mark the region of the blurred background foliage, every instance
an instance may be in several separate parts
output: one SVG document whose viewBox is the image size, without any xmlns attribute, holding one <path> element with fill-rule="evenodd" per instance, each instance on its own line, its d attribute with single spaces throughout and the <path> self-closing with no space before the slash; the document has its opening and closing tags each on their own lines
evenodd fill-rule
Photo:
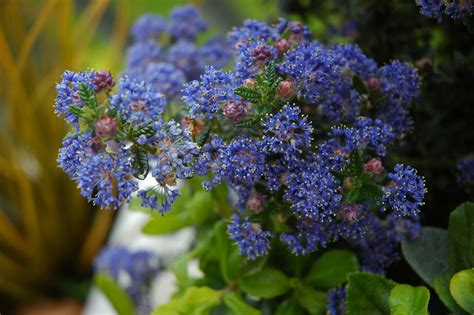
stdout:
<svg viewBox="0 0 474 315">
<path fill-rule="evenodd" d="M 53 111 L 55 92 L 55 83 L 65 69 L 78 71 L 88 68 L 109 69 L 116 75 L 121 71 L 128 38 L 129 27 L 138 16 L 146 12 L 152 12 L 165 15 L 174 7 L 186 3 L 192 3 L 202 8 L 215 33 L 225 34 L 231 25 L 239 24 L 246 17 L 264 19 L 268 16 L 277 15 L 277 6 L 271 2 L 247 0 L 219 1 L 133 0 L 1 0 L 0 5 L 0 227 L 0 312 L 48 298 L 84 298 L 90 278 L 91 262 L 107 238 L 115 213 L 95 209 L 84 200 L 72 183 L 56 165 L 56 155 L 62 139 L 67 131 L 62 119 L 57 118 Z"/>
</svg>

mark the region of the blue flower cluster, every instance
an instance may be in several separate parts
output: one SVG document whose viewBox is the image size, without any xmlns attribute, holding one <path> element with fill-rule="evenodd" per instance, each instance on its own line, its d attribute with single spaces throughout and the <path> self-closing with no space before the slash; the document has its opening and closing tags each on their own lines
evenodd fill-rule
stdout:
<svg viewBox="0 0 474 315">
<path fill-rule="evenodd" d="M 471 17 L 474 13 L 474 2 L 471 0 L 445 0 L 447 1 L 439 0 L 417 0 L 418 5 L 422 14 L 428 17 L 434 18 L 441 22 L 442 20 L 443 9 L 445 14 L 452 18 L 456 20 L 462 20 L 466 17 Z"/>
<path fill-rule="evenodd" d="M 380 67 L 355 45 L 339 45 L 327 47 L 311 39 L 311 34 L 303 24 L 282 19 L 275 26 L 249 20 L 229 34 L 228 40 L 234 48 L 236 63 L 228 73 L 210 65 L 197 79 L 184 84 L 182 97 L 187 115 L 180 123 L 165 120 L 163 115 L 167 100 L 176 96 L 178 89 L 173 82 L 189 80 L 199 73 L 199 51 L 205 51 L 205 60 L 219 62 L 225 59 L 216 40 L 205 50 L 196 47 L 192 41 L 203 28 L 192 8 L 172 13 L 172 19 L 183 19 L 183 25 L 167 24 L 157 17 L 147 16 L 138 22 L 133 32 L 137 45 L 148 45 L 152 55 L 137 53 L 127 71 L 130 75 L 120 80 L 117 93 L 111 93 L 110 78 L 102 73 L 65 74 L 58 88 L 57 110 L 76 128 L 76 132 L 66 139 L 60 152 L 59 163 L 87 197 L 100 205 L 116 207 L 138 189 L 134 178 L 142 178 L 149 172 L 158 184 L 150 190 L 138 192 L 143 205 L 164 213 L 179 194 L 176 181 L 198 175 L 204 178 L 203 187 L 208 191 L 225 182 L 232 192 L 235 210 L 229 225 L 229 235 L 249 260 L 268 254 L 273 240 L 279 238 L 295 255 L 306 255 L 337 241 L 345 241 L 363 255 L 362 264 L 365 269 L 381 273 L 397 256 L 397 245 L 403 238 L 416 236 L 425 189 L 423 179 L 412 167 L 397 165 L 393 171 L 384 169 L 384 160 L 390 146 L 411 130 L 409 111 L 419 92 L 420 80 L 415 70 L 407 64 L 397 61 Z M 168 31 L 174 39 L 170 47 L 159 47 L 155 39 Z M 109 99 L 103 104 L 90 101 L 105 89 Z M 86 87 L 94 93 L 92 98 L 84 94 Z M 138 77 L 144 74 L 148 77 L 142 82 Z M 176 75 L 173 66 L 182 72 Z"/>
<path fill-rule="evenodd" d="M 346 305 L 345 303 L 346 291 L 344 287 L 338 287 L 333 289 L 327 293 L 327 299 L 328 303 L 327 308 L 327 313 L 330 315 L 345 315 L 346 313 Z"/>
<path fill-rule="evenodd" d="M 169 101 L 178 97 L 183 84 L 190 80 L 197 78 L 203 72 L 206 65 L 211 65 L 219 68 L 225 66 L 231 58 L 231 53 L 223 39 L 216 37 L 212 38 L 199 47 L 195 41 L 199 34 L 207 30 L 207 23 L 201 19 L 199 10 L 192 6 L 184 6 L 173 9 L 167 22 L 162 16 L 150 14 L 144 15 L 138 19 L 132 28 L 131 32 L 134 43 L 128 48 L 127 67 L 125 74 L 138 80 L 150 83 L 155 90 L 164 94 Z"/>
<path fill-rule="evenodd" d="M 56 112 L 65 117 L 75 130 L 65 138 L 59 152 L 58 163 L 76 183 L 82 194 L 95 204 L 106 209 L 116 209 L 124 202 L 130 199 L 132 193 L 138 190 L 138 184 L 135 178 L 145 176 L 149 171 L 158 184 L 153 189 L 159 191 L 158 197 L 154 192 L 140 191 L 139 194 L 147 197 L 142 200 L 143 204 L 162 213 L 170 209 L 172 201 L 180 194 L 176 188 L 176 179 L 191 177 L 196 156 L 199 152 L 197 146 L 192 140 L 189 130 L 174 121 L 164 122 L 162 115 L 166 104 L 165 98 L 145 82 L 125 77 L 119 81 L 117 93 L 112 93 L 113 80 L 101 70 L 79 73 L 66 72 L 57 87 Z M 99 94 L 107 92 L 105 98 Z M 98 99 L 106 99 L 101 104 Z"/>
<path fill-rule="evenodd" d="M 298 23 L 281 20 L 277 25 L 271 26 L 255 21 L 246 21 L 243 27 L 233 29 L 228 38 L 235 48 L 236 62 L 233 70 L 226 72 L 209 67 L 200 78 L 185 85 L 183 99 L 191 118 L 202 122 L 209 130 L 210 135 L 204 145 L 195 167 L 195 174 L 211 177 L 203 185 L 208 190 L 224 181 L 237 194 L 236 211 L 229 226 L 229 233 L 244 255 L 252 260 L 269 252 L 271 238 L 278 237 L 296 255 L 306 255 L 335 241 L 343 239 L 362 252 L 381 243 L 382 235 L 368 232 L 375 227 L 383 226 L 386 243 L 393 244 L 394 250 L 381 252 L 380 264 L 374 267 L 370 258 L 363 265 L 381 273 L 396 256 L 396 246 L 405 235 L 410 236 L 413 228 L 400 229 L 399 226 L 416 226 L 425 191 L 423 179 L 410 167 L 397 166 L 393 172 L 385 171 L 382 161 L 389 146 L 409 132 L 411 123 L 408 111 L 418 94 L 420 80 L 415 70 L 407 64 L 395 61 L 380 68 L 355 45 L 340 45 L 330 48 L 311 40 L 306 28 Z M 286 226 L 284 233 L 275 233 L 272 226 L 276 220 Z M 373 117 L 361 117 L 362 111 Z"/>
<path fill-rule="evenodd" d="M 104 248 L 96 258 L 94 264 L 95 273 L 104 273 L 113 278 L 127 293 L 136 306 L 139 314 L 149 314 L 152 305 L 150 299 L 147 295 L 151 280 L 158 273 L 160 266 L 159 258 L 150 252 L 142 250 L 131 251 L 124 247 L 120 246 L 110 246 Z"/>
</svg>

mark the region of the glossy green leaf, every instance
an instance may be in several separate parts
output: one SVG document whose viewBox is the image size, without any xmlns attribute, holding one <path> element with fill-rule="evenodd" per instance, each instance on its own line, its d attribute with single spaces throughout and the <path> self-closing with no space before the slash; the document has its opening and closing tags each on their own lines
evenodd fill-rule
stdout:
<svg viewBox="0 0 474 315">
<path fill-rule="evenodd" d="M 153 310 L 152 315 L 204 315 L 209 314 L 209 310 L 220 303 L 220 300 L 223 293 L 212 289 L 208 287 L 190 287 L 182 297 L 176 298 L 165 304 Z"/>
<path fill-rule="evenodd" d="M 304 309 L 299 306 L 297 302 L 293 299 L 288 299 L 286 300 L 285 300 L 278 306 L 276 310 L 275 315 L 299 315 L 304 314 Z"/>
<path fill-rule="evenodd" d="M 449 267 L 448 262 L 448 234 L 446 230 L 433 227 L 423 227 L 420 237 L 413 241 L 404 240 L 402 243 L 402 252 L 407 262 L 425 282 L 432 286 L 434 277 L 447 271 Z"/>
<path fill-rule="evenodd" d="M 457 315 L 465 315 L 467 314 L 456 302 L 452 296 L 449 287 L 450 279 L 450 275 L 447 271 L 445 274 L 439 275 L 434 278 L 433 285 L 436 293 L 440 299 L 450 311 Z"/>
<path fill-rule="evenodd" d="M 223 300 L 225 305 L 232 311 L 234 315 L 260 315 L 261 313 L 260 311 L 254 308 L 241 299 L 237 294 L 233 293 L 228 293 L 224 295 Z"/>
<path fill-rule="evenodd" d="M 242 262 L 242 257 L 239 253 L 238 248 L 233 244 L 229 238 L 227 231 L 227 225 L 224 221 L 220 221 L 215 225 L 214 229 L 216 237 L 217 250 L 219 255 L 219 260 L 220 270 L 223 277 L 226 282 L 233 280 L 239 276 L 240 267 Z"/>
<path fill-rule="evenodd" d="M 349 251 L 343 250 L 333 250 L 325 253 L 314 263 L 305 279 L 305 283 L 321 288 L 328 289 L 343 283 L 347 280 L 346 275 L 351 272 L 355 272 L 360 268 L 355 254 Z"/>
<path fill-rule="evenodd" d="M 303 287 L 296 291 L 295 298 L 299 305 L 306 309 L 309 313 L 313 315 L 324 314 L 326 309 L 327 301 L 325 292 L 315 290 L 310 287 Z"/>
<path fill-rule="evenodd" d="M 94 283 L 97 288 L 105 295 L 114 308 L 118 314 L 129 315 L 136 314 L 133 302 L 123 288 L 119 286 L 113 278 L 108 275 L 104 273 L 100 273 L 94 276 Z"/>
<path fill-rule="evenodd" d="M 284 274 L 280 271 L 276 269 L 270 268 L 265 268 L 260 271 L 250 275 L 243 277 L 240 281 L 240 286 L 243 291 L 248 294 L 254 296 L 264 298 L 273 298 L 282 295 L 287 292 L 290 288 L 290 279 Z"/>
<path fill-rule="evenodd" d="M 457 207 L 450 215 L 448 231 L 448 250 L 449 262 L 452 273 L 455 273 L 462 270 L 469 269 L 474 267 L 474 203 L 466 202 Z"/>
<path fill-rule="evenodd" d="M 400 284 L 393 288 L 391 291 L 388 301 L 390 307 L 391 315 L 428 315 L 428 303 L 430 298 L 430 294 L 429 290 L 425 287 L 419 286 L 420 287 L 415 287 L 405 284 Z"/>
<path fill-rule="evenodd" d="M 348 275 L 348 284 L 346 290 L 346 295 L 347 315 L 379 315 L 390 314 L 390 308 L 388 302 L 388 300 L 391 290 L 398 284 L 381 276 L 363 272 L 353 273 Z"/>
<path fill-rule="evenodd" d="M 451 294 L 456 302 L 460 306 L 466 311 L 473 315 L 474 311 L 474 268 L 472 269 L 464 270 L 457 273 L 453 276 L 450 282 L 450 290 Z"/>
</svg>

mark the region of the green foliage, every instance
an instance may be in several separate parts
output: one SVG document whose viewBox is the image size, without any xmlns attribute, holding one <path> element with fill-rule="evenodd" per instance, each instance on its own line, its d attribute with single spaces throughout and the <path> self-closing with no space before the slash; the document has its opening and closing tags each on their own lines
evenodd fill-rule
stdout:
<svg viewBox="0 0 474 315">
<path fill-rule="evenodd" d="M 449 242 L 448 247 L 448 252 L 450 268 L 453 273 L 474 267 L 474 203 L 466 202 L 457 207 L 450 215 L 448 231 L 448 238 Z"/>
<path fill-rule="evenodd" d="M 237 121 L 233 124 L 235 127 L 242 128 L 249 128 L 254 126 L 258 124 L 259 120 L 258 118 L 254 117 L 252 118 L 245 119 L 238 121 Z"/>
<path fill-rule="evenodd" d="M 243 277 L 240 281 L 240 286 L 243 291 L 248 294 L 257 297 L 268 299 L 276 297 L 285 294 L 290 288 L 290 279 L 284 274 L 280 271 L 274 268 L 266 267 L 259 271 L 250 275 Z"/>
<path fill-rule="evenodd" d="M 409 285 L 405 284 L 400 284 L 393 288 L 390 294 L 388 301 L 391 315 L 428 315 L 428 303 L 430 298 L 430 294 L 428 289 L 424 287 L 413 287 Z"/>
<path fill-rule="evenodd" d="M 234 91 L 234 93 L 242 97 L 245 101 L 249 101 L 250 102 L 255 103 L 259 102 L 262 97 L 261 93 L 256 90 L 242 86 L 237 88 Z"/>
<path fill-rule="evenodd" d="M 304 311 L 293 298 L 292 298 L 285 300 L 281 303 L 280 304 L 276 310 L 275 315 L 299 315 L 303 313 Z"/>
<path fill-rule="evenodd" d="M 345 282 L 347 274 L 358 270 L 359 266 L 356 255 L 350 251 L 342 250 L 333 250 L 325 253 L 315 261 L 304 281 L 308 284 L 319 288 L 328 289 L 335 287 Z"/>
<path fill-rule="evenodd" d="M 459 305 L 466 311 L 473 315 L 474 311 L 474 268 L 470 269 L 464 270 L 457 273 L 451 278 L 450 285 L 450 291 L 452 296 L 457 303 Z"/>
<path fill-rule="evenodd" d="M 391 290 L 398 284 L 381 276 L 363 272 L 348 274 L 348 284 L 346 290 L 346 297 L 347 315 L 377 315 L 390 314 L 390 308 L 388 301 Z"/>
<path fill-rule="evenodd" d="M 210 309 L 220 303 L 223 292 L 214 290 L 208 287 L 190 287 L 183 296 L 172 299 L 169 303 L 163 305 L 153 310 L 152 315 L 204 315 L 209 314 Z"/>
<path fill-rule="evenodd" d="M 148 174 L 149 170 L 149 167 L 147 153 L 144 149 L 138 146 L 135 146 L 134 151 L 135 159 L 134 157 L 133 163 L 133 167 L 135 171 L 135 172 L 134 176 L 139 179 L 145 179 Z"/>
<path fill-rule="evenodd" d="M 433 285 L 436 293 L 440 299 L 450 311 L 457 315 L 463 315 L 467 314 L 456 302 L 452 296 L 449 289 L 450 279 L 450 275 L 448 271 L 446 273 L 436 276 L 433 281 Z"/>
<path fill-rule="evenodd" d="M 299 305 L 303 307 L 310 314 L 315 315 L 324 314 L 326 309 L 326 304 L 327 304 L 325 292 L 319 291 L 314 289 L 310 287 L 302 287 L 295 292 L 295 298 Z"/>
<path fill-rule="evenodd" d="M 252 307 L 243 301 L 241 297 L 234 293 L 226 293 L 223 297 L 223 301 L 226 306 L 232 311 L 234 315 L 239 315 L 243 314 L 248 315 L 260 315 L 261 313 L 260 311 Z"/>
<path fill-rule="evenodd" d="M 216 240 L 217 247 L 216 248 L 219 254 L 219 260 L 220 270 L 223 277 L 226 282 L 231 282 L 229 281 L 234 280 L 240 275 L 240 267 L 244 258 L 240 254 L 238 248 L 233 244 L 229 238 L 227 231 L 227 225 L 224 221 L 220 221 L 215 225 L 214 229 Z"/>
<path fill-rule="evenodd" d="M 433 280 L 436 276 L 441 274 L 448 270 L 448 235 L 446 230 L 432 227 L 423 227 L 420 237 L 413 241 L 405 240 L 402 243 L 402 253 L 409 264 L 426 283 L 433 287 Z"/>
<path fill-rule="evenodd" d="M 127 293 L 115 282 L 115 280 L 105 273 L 100 273 L 95 275 L 94 279 L 94 283 L 97 288 L 105 295 L 114 308 L 118 314 L 125 315 L 131 315 L 136 314 L 133 302 L 129 297 Z"/>
<path fill-rule="evenodd" d="M 171 211 L 165 215 L 153 214 L 151 218 L 143 228 L 141 232 L 151 235 L 160 235 L 174 232 L 184 227 L 205 222 L 214 215 L 214 201 L 211 194 L 207 192 L 199 191 L 192 194 L 190 188 L 184 185 L 181 190 L 181 194 L 173 203 Z M 140 198 L 137 198 L 131 202 L 130 207 L 133 210 L 150 212 L 148 209 L 141 207 L 140 202 L 141 204 Z"/>
<path fill-rule="evenodd" d="M 83 104 L 91 109 L 97 109 L 99 105 L 98 104 L 95 92 L 94 91 L 91 87 L 85 84 L 81 83 L 80 82 L 78 90 L 80 99 L 83 103 Z"/>
<path fill-rule="evenodd" d="M 368 90 L 363 80 L 357 75 L 356 74 L 353 78 L 352 83 L 353 87 L 356 89 L 359 94 L 363 95 L 368 94 L 369 91 Z"/>
</svg>

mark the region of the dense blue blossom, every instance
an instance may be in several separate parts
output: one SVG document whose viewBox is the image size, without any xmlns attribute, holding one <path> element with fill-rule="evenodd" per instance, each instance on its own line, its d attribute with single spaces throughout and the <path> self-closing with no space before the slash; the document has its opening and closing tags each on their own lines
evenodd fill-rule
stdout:
<svg viewBox="0 0 474 315">
<path fill-rule="evenodd" d="M 133 125 L 137 125 L 144 126 L 160 119 L 160 115 L 164 112 L 164 108 L 166 104 L 166 100 L 162 94 L 156 91 L 148 84 L 143 81 L 140 82 L 126 76 L 119 81 L 117 94 L 113 95 L 110 101 L 113 108 L 120 114 L 122 118 Z"/>
<path fill-rule="evenodd" d="M 209 66 L 200 78 L 200 81 L 192 81 L 185 85 L 183 93 L 183 99 L 187 106 L 187 110 L 192 118 L 206 118 L 211 119 L 223 113 L 223 108 L 227 102 L 235 98 L 234 91 L 238 84 L 232 74 L 217 70 Z"/>
<path fill-rule="evenodd" d="M 327 311 L 328 315 L 345 315 L 346 313 L 346 306 L 345 302 L 346 292 L 345 287 L 336 287 L 328 292 L 326 296 L 327 298 L 328 305 L 327 306 Z"/>
<path fill-rule="evenodd" d="M 168 32 L 176 39 L 195 40 L 198 33 L 206 31 L 207 27 L 207 23 L 201 19 L 199 10 L 195 7 L 190 5 L 188 6 L 184 6 L 173 9 L 170 14 L 170 18 L 168 24 Z"/>
<path fill-rule="evenodd" d="M 55 110 L 58 115 L 64 115 L 66 121 L 72 125 L 77 131 L 79 128 L 78 121 L 78 117 L 69 110 L 69 106 L 73 105 L 82 109 L 83 105 L 79 95 L 79 87 L 81 83 L 91 87 L 95 90 L 95 87 L 92 82 L 95 75 L 95 71 L 74 72 L 70 71 L 65 71 L 62 76 L 60 82 L 56 86 L 56 91 L 57 95 L 55 101 Z"/>
<path fill-rule="evenodd" d="M 459 161 L 457 165 L 458 175 L 458 181 L 459 183 L 464 185 L 473 184 L 474 182 L 474 158 L 473 156 L 469 156 Z"/>
<path fill-rule="evenodd" d="M 176 98 L 179 94 L 182 88 L 183 84 L 187 81 L 184 73 L 170 63 L 163 62 L 161 63 L 152 63 L 147 66 L 144 73 L 141 73 L 142 77 L 142 80 L 147 82 L 157 91 L 165 95 L 167 99 L 172 99 Z M 140 75 L 138 74 L 133 77 L 140 77 Z"/>
<path fill-rule="evenodd" d="M 298 107 L 287 104 L 275 115 L 269 114 L 261 124 L 264 128 L 263 132 L 264 135 L 262 143 L 265 147 L 266 152 L 290 154 L 294 154 L 294 152 L 301 152 L 303 148 L 308 148 L 311 142 L 313 129 L 311 125 L 308 123 L 307 118 L 300 115 L 301 111 Z"/>
<path fill-rule="evenodd" d="M 442 13 L 444 2 L 443 4 L 443 0 L 417 0 L 419 7 L 420 5 L 420 10 L 422 14 L 428 17 L 436 18 L 440 22 L 442 18 Z"/>
<path fill-rule="evenodd" d="M 228 63 L 232 56 L 231 51 L 224 39 L 218 37 L 214 37 L 204 43 L 199 49 L 199 58 L 200 62 L 203 66 L 207 65 L 211 65 L 218 69 L 223 68 Z"/>
<path fill-rule="evenodd" d="M 164 19 L 160 16 L 153 14 L 144 14 L 136 21 L 132 27 L 131 31 L 134 41 L 139 42 L 146 42 L 150 40 L 155 40 L 159 38 L 160 34 L 166 30 L 166 23 Z"/>
<path fill-rule="evenodd" d="M 105 209 L 116 209 L 125 201 L 129 199 L 131 193 L 138 189 L 138 185 L 131 175 L 135 173 L 132 163 L 132 157 L 130 151 L 124 148 L 119 148 L 112 154 L 105 152 L 100 153 L 88 152 L 84 152 L 80 160 L 80 166 L 77 167 L 75 179 L 82 195 L 95 204 Z"/>
<path fill-rule="evenodd" d="M 142 69 L 150 63 L 154 63 L 162 61 L 164 58 L 164 54 L 160 45 L 152 41 L 148 41 L 146 42 L 138 42 L 129 47 L 127 51 L 127 69 L 130 71 L 135 68 Z"/>
<path fill-rule="evenodd" d="M 204 64 L 200 58 L 199 51 L 198 47 L 193 43 L 188 41 L 181 40 L 169 47 L 168 60 L 176 67 L 184 72 L 189 79 L 197 79 L 202 72 L 204 68 Z"/>
<path fill-rule="evenodd" d="M 262 22 L 254 20 L 245 20 L 242 27 L 234 27 L 228 35 L 228 39 L 231 44 L 239 46 L 242 44 L 247 43 L 251 40 L 257 39 L 266 41 L 270 39 L 275 40 L 280 36 L 278 30 Z"/>
<path fill-rule="evenodd" d="M 240 253 L 248 258 L 248 259 L 253 260 L 258 257 L 266 255 L 270 247 L 272 235 L 272 233 L 267 231 L 262 230 L 261 226 L 255 223 L 251 223 L 247 218 L 242 220 L 237 213 L 232 216 L 232 222 L 229 224 L 228 229 L 230 239 L 234 241 L 240 249 Z"/>
<path fill-rule="evenodd" d="M 294 255 L 306 255 L 326 246 L 331 241 L 332 235 L 329 230 L 329 226 L 327 222 L 322 222 L 304 218 L 300 218 L 296 224 L 296 231 L 292 233 L 288 232 L 283 233 L 280 235 L 280 239 L 290 250 Z"/>
<path fill-rule="evenodd" d="M 334 55 L 335 61 L 341 68 L 342 73 L 349 71 L 360 76 L 364 81 L 376 75 L 378 69 L 377 64 L 374 60 L 367 57 L 361 50 L 357 45 L 351 44 L 345 45 L 338 45 L 332 49 Z"/>
<path fill-rule="evenodd" d="M 394 171 L 388 174 L 387 176 L 390 181 L 386 187 L 383 187 L 383 192 L 382 203 L 384 208 L 389 207 L 393 209 L 394 213 L 400 216 L 409 216 L 414 217 L 418 215 L 421 206 L 424 205 L 423 199 L 426 191 L 423 178 L 417 174 L 416 170 L 409 166 L 405 166 L 398 164 L 394 167 Z"/>
</svg>

